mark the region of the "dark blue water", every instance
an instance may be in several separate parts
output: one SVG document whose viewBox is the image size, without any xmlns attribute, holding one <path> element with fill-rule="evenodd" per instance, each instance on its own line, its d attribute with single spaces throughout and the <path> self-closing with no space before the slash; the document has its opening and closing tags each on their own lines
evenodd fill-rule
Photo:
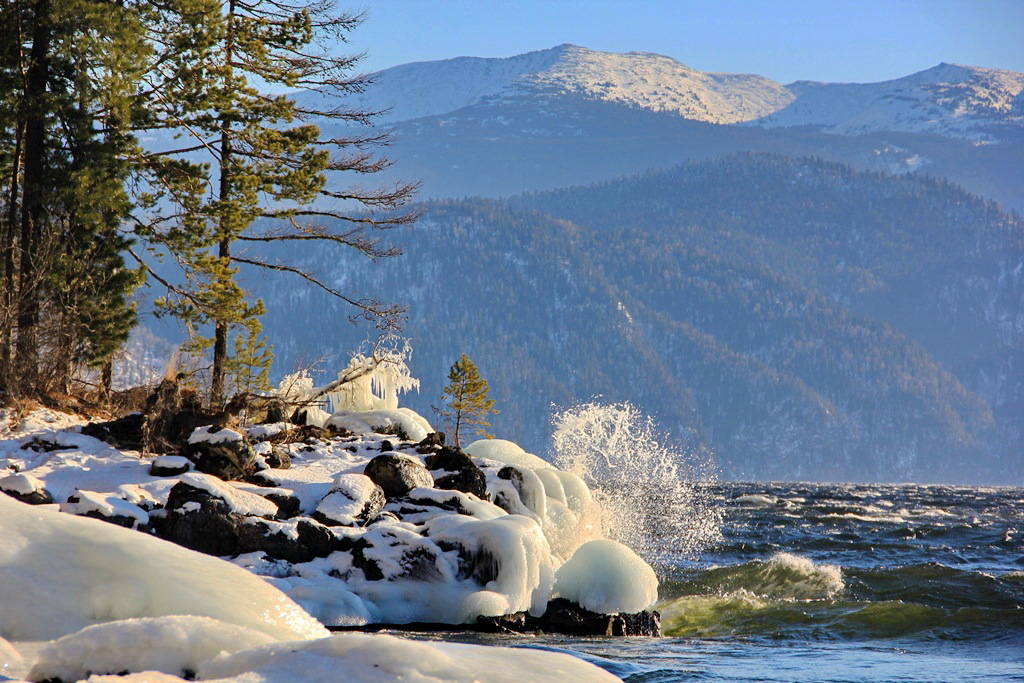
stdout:
<svg viewBox="0 0 1024 683">
<path fill-rule="evenodd" d="M 573 652 L 629 681 L 985 682 L 1024 681 L 1024 489 L 891 485 L 727 484 L 706 491 L 723 515 L 721 542 L 693 557 L 681 553 L 662 568 L 661 609 L 665 636 L 657 639 L 580 639 L 544 636 L 477 638 L 473 641 Z"/>
</svg>

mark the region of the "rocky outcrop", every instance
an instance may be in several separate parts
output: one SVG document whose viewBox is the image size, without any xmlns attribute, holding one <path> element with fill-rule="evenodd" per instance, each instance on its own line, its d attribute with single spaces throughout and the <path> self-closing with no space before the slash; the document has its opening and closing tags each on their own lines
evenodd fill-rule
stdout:
<svg viewBox="0 0 1024 683">
<path fill-rule="evenodd" d="M 439 489 L 456 490 L 472 494 L 484 500 L 489 500 L 486 488 L 486 478 L 482 470 L 474 463 L 470 457 L 461 450 L 442 446 L 425 460 L 425 466 L 432 471 L 440 471 L 444 474 L 435 475 L 434 486 Z"/>
</svg>

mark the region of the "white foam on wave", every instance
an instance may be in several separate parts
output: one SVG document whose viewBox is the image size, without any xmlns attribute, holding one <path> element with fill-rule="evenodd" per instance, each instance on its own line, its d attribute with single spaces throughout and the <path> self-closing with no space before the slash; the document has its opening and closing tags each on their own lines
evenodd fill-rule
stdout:
<svg viewBox="0 0 1024 683">
<path fill-rule="evenodd" d="M 826 564 L 817 564 L 804 557 L 788 553 L 778 553 L 770 558 L 757 573 L 757 581 L 746 588 L 759 595 L 777 598 L 800 599 L 828 599 L 845 589 L 845 585 L 840 567 Z"/>
</svg>

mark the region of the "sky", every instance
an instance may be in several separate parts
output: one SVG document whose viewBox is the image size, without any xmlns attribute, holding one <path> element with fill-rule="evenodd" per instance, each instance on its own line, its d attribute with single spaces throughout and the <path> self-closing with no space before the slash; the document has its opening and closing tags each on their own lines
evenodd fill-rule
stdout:
<svg viewBox="0 0 1024 683">
<path fill-rule="evenodd" d="M 896 78 L 945 62 L 1024 71 L 1024 0 L 351 0 L 339 0 L 339 8 L 366 12 L 366 21 L 351 34 L 350 51 L 366 53 L 363 71 L 373 71 L 409 62 L 443 59 L 460 56 L 505 57 L 569 43 L 609 52 L 647 51 L 667 55 L 697 70 L 735 73 L 757 73 L 783 83 L 804 80 L 839 82 L 872 82 Z"/>
</svg>

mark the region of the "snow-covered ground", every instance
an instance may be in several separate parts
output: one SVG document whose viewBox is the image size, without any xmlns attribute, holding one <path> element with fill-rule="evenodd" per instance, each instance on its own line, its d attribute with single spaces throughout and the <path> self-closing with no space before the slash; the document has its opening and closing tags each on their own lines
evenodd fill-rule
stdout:
<svg viewBox="0 0 1024 683">
<path fill-rule="evenodd" d="M 82 421 L 42 410 L 14 423 L 5 413 L 0 450 L 0 489 L 21 496 L 45 489 L 54 502 L 32 506 L 0 493 L 0 677 L 73 680 L 128 671 L 145 680 L 174 680 L 195 674 L 200 680 L 322 681 L 326 672 L 347 671 L 351 680 L 615 680 L 610 674 L 580 660 L 558 653 L 411 642 L 387 636 L 329 635 L 324 626 L 427 621 L 455 623 L 523 611 L 539 616 L 552 598 L 561 595 L 597 612 L 633 612 L 652 606 L 658 581 L 645 562 L 623 545 L 602 539 L 588 488 L 577 478 L 503 440 L 481 441 L 466 448 L 486 484 L 486 495 L 422 486 L 386 499 L 363 472 L 370 460 L 385 453 L 423 471 L 430 451 L 392 435 L 374 433 L 287 441 L 288 425 L 260 425 L 247 430 L 261 468 L 271 454 L 288 454 L 290 469 L 263 468 L 251 482 L 227 481 L 194 470 L 164 477 L 149 473 L 157 458 L 118 449 L 78 432 Z M 269 538 L 267 549 L 218 558 L 155 537 L 161 526 L 205 512 L 209 501 L 244 528 L 255 525 L 257 543 Z M 313 529 L 323 548 L 312 557 L 293 557 Z M 421 417 L 394 412 L 393 419 L 429 427 Z M 206 430 L 192 441 L 232 442 Z M 368 430 L 382 421 L 379 412 L 362 420 Z M 177 507 L 167 507 L 184 492 L 193 498 Z M 164 457 L 161 464 L 181 467 L 181 459 Z M 439 480 L 449 472 L 435 469 L 426 479 Z M 351 428 L 358 417 L 348 414 L 344 423 Z"/>
</svg>

